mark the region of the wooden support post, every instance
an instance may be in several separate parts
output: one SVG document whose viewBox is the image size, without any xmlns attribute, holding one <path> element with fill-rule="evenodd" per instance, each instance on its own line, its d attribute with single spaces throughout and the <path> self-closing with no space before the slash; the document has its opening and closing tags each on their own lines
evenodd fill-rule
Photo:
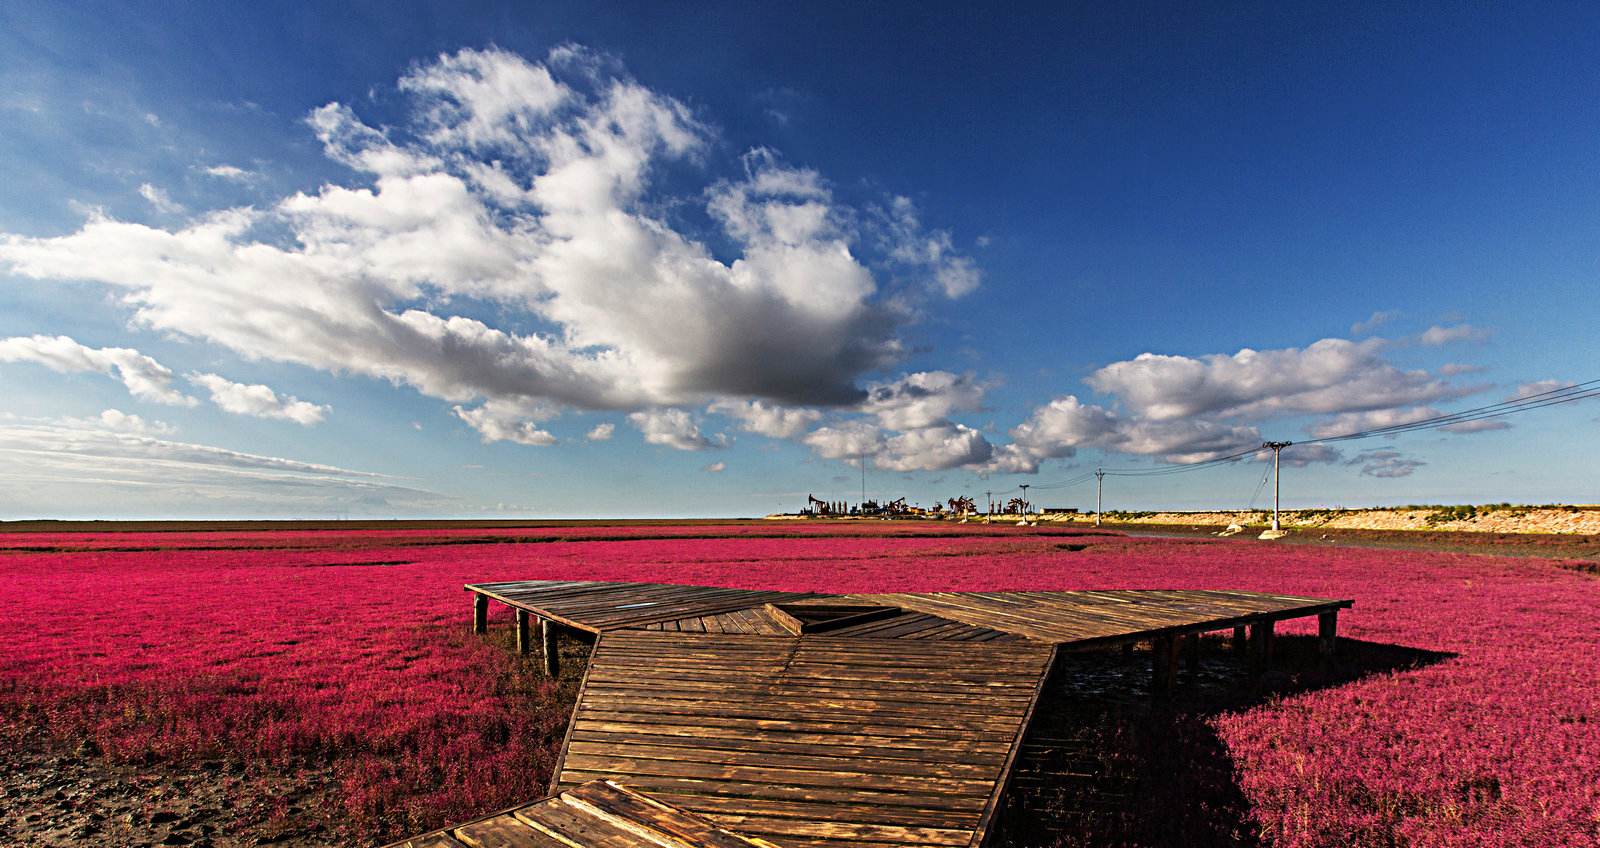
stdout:
<svg viewBox="0 0 1600 848">
<path fill-rule="evenodd" d="M 1233 628 L 1232 641 L 1232 647 L 1235 654 L 1242 656 L 1246 651 L 1248 646 L 1247 639 L 1247 628 L 1242 625 Z"/>
<path fill-rule="evenodd" d="M 545 674 L 553 678 L 559 675 L 559 658 L 557 650 L 556 629 L 556 624 L 549 620 L 541 619 L 539 626 L 541 639 L 541 649 Z"/>
<path fill-rule="evenodd" d="M 1273 621 L 1262 621 L 1250 626 L 1250 669 L 1253 674 L 1259 674 L 1265 671 L 1271 659 L 1271 645 L 1273 638 Z"/>
<path fill-rule="evenodd" d="M 489 599 L 485 594 L 473 593 L 473 633 L 482 634 L 487 632 L 488 605 Z"/>
<path fill-rule="evenodd" d="M 1152 663 L 1152 684 L 1151 689 L 1152 697 L 1158 700 L 1169 698 L 1174 688 L 1178 659 L 1176 637 L 1167 635 L 1155 637 L 1152 641 L 1153 648 Z"/>
<path fill-rule="evenodd" d="M 1122 654 L 1124 658 L 1130 658 L 1134 655 L 1136 647 L 1136 643 L 1131 641 L 1123 644 L 1122 647 Z"/>
<path fill-rule="evenodd" d="M 1318 614 L 1319 630 L 1319 640 L 1318 644 L 1319 656 L 1324 663 L 1331 662 L 1335 657 L 1337 634 L 1337 624 L 1338 610 Z"/>
<path fill-rule="evenodd" d="M 521 609 L 515 609 L 516 627 L 516 649 L 519 654 L 529 654 L 532 649 L 530 634 L 530 615 L 528 611 Z"/>
<path fill-rule="evenodd" d="M 1187 675 L 1189 684 L 1197 684 L 1200 670 L 1200 633 L 1193 633 L 1184 639 L 1184 655 Z"/>
</svg>

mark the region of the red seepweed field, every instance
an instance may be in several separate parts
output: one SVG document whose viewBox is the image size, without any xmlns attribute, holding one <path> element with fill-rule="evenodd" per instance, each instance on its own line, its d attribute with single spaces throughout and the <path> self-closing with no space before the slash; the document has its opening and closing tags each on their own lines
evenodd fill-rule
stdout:
<svg viewBox="0 0 1600 848">
<path fill-rule="evenodd" d="M 1600 578 L 1557 561 L 1450 553 L 1275 545 L 1246 540 L 1139 538 L 1064 529 L 911 524 L 712 524 L 275 531 L 245 527 L 209 532 L 33 532 L 0 534 L 0 741 L 22 752 L 2 775 L 0 843 L 199 844 L 369 844 L 531 799 L 542 793 L 564 728 L 572 685 L 538 678 L 507 648 L 503 626 L 486 638 L 468 634 L 467 582 L 547 578 L 639 580 L 834 592 L 1002 589 L 1226 588 L 1357 599 L 1340 623 L 1351 644 L 1416 658 L 1310 686 L 1285 685 L 1202 718 L 1225 763 L 1219 778 L 1239 801 L 1231 838 L 1273 845 L 1595 845 L 1600 832 Z M 106 816 L 103 797 L 119 792 L 128 813 Z"/>
</svg>

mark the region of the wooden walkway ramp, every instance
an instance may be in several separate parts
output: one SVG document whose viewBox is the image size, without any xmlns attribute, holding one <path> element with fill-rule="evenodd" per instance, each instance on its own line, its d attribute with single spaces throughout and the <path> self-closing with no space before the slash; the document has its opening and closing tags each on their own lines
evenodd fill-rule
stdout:
<svg viewBox="0 0 1600 848">
<path fill-rule="evenodd" d="M 1148 641 L 1154 645 L 1153 689 L 1170 692 L 1182 641 L 1206 632 L 1231 630 L 1261 663 L 1270 657 L 1273 629 L 1280 620 L 1318 617 L 1324 652 L 1332 653 L 1338 612 L 1353 601 L 1228 591 L 957 592 L 832 595 L 638 583 L 520 581 L 472 585 L 475 628 L 484 630 L 490 600 L 516 609 L 520 647 L 530 651 L 530 624 L 542 629 L 548 668 L 554 658 L 550 638 L 558 626 L 591 635 L 594 647 L 552 786 L 558 800 L 612 778 L 644 798 L 725 829 L 745 843 L 638 840 L 594 844 L 687 847 L 699 845 L 756 844 L 803 848 L 985 845 L 1041 691 L 1060 651 Z M 475 848 L 545 844 L 486 840 L 449 836 Z M 507 815 L 526 821 L 526 807 Z"/>
<path fill-rule="evenodd" d="M 391 848 L 630 848 L 635 845 L 656 848 L 777 848 L 770 843 L 741 836 L 610 781 L 594 780 L 527 805 L 397 843 Z"/>
<path fill-rule="evenodd" d="M 1023 642 L 1005 644 L 837 637 L 783 637 L 648 631 L 606 633 L 594 654 L 558 772 L 561 787 L 612 775 L 663 801 L 784 846 L 963 846 L 988 828 L 1008 767 L 1053 654 L 1052 646 Z"/>
</svg>

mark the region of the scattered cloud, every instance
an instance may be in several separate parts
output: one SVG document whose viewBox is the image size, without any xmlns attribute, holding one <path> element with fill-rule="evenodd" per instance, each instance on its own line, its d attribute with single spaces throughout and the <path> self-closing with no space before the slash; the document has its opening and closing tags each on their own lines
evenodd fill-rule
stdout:
<svg viewBox="0 0 1600 848">
<path fill-rule="evenodd" d="M 1315 438 L 1325 438 L 1376 429 L 1409 424 L 1443 415 L 1439 410 L 1425 406 L 1417 406 L 1344 413 L 1323 421 L 1308 428 L 1308 432 Z"/>
<path fill-rule="evenodd" d="M 820 427 L 803 437 L 802 441 L 823 458 L 845 460 L 856 466 L 863 458 L 878 455 L 885 449 L 885 436 L 879 428 L 865 421 L 851 420 L 831 426 Z"/>
<path fill-rule="evenodd" d="M 1279 463 L 1288 467 L 1304 467 L 1315 464 L 1324 464 L 1338 462 L 1343 458 L 1342 451 L 1329 445 L 1321 444 L 1293 444 L 1280 452 Z M 1272 458 L 1272 451 L 1263 449 L 1253 457 L 1259 462 L 1270 462 Z"/>
<path fill-rule="evenodd" d="M 725 462 L 721 461 L 717 461 L 704 466 L 702 470 L 709 473 L 721 473 L 726 470 L 727 466 Z"/>
<path fill-rule="evenodd" d="M 959 375 L 942 370 L 908 374 L 894 381 L 869 385 L 867 397 L 859 406 L 860 411 L 873 415 L 885 428 L 905 430 L 947 425 L 949 416 L 956 412 L 972 412 L 981 408 L 985 387 L 968 375 Z"/>
<path fill-rule="evenodd" d="M 1521 400 L 1544 395 L 1563 389 L 1573 387 L 1573 382 L 1552 379 L 1536 381 L 1518 384 L 1515 393 L 1506 400 Z"/>
<path fill-rule="evenodd" d="M 945 231 L 924 229 L 914 203 L 907 197 L 894 197 L 888 208 L 878 211 L 879 236 L 888 256 L 907 267 L 927 272 L 938 292 L 949 298 L 960 298 L 976 290 L 981 282 L 981 274 L 973 261 L 955 250 L 951 235 Z"/>
<path fill-rule="evenodd" d="M 758 400 L 740 400 L 724 399 L 712 403 L 708 408 L 709 412 L 724 414 L 737 420 L 742 430 L 772 438 L 789 439 L 797 437 L 809 427 L 821 419 L 822 413 L 814 409 L 789 407 Z"/>
<path fill-rule="evenodd" d="M 164 214 L 181 214 L 187 210 L 183 205 L 172 200 L 165 190 L 148 182 L 141 184 L 138 188 L 139 194 L 158 212 Z"/>
<path fill-rule="evenodd" d="M 1461 363 L 1447 363 L 1438 369 L 1439 374 L 1446 377 L 1468 375 L 1482 373 L 1487 370 L 1484 366 Z"/>
<path fill-rule="evenodd" d="M 585 437 L 588 441 L 595 442 L 601 442 L 608 441 L 614 436 L 615 426 L 612 422 L 602 422 L 593 427 L 587 432 Z"/>
<path fill-rule="evenodd" d="M 475 408 L 468 408 L 458 405 L 453 408 L 455 415 L 478 432 L 484 443 L 507 441 L 530 446 L 548 446 L 556 444 L 556 436 L 538 426 L 554 414 L 548 406 L 536 401 L 520 401 L 512 399 L 492 399 Z"/>
<path fill-rule="evenodd" d="M 332 407 L 312 403 L 287 395 L 281 397 L 267 385 L 237 383 L 213 373 L 192 372 L 184 376 L 189 382 L 207 389 L 213 402 L 224 411 L 239 415 L 291 421 L 304 426 L 311 426 L 323 420 Z"/>
<path fill-rule="evenodd" d="M 703 435 L 696 420 L 685 410 L 672 408 L 646 410 L 629 414 L 628 419 L 642 433 L 646 443 L 666 446 L 685 451 L 696 451 L 726 446 L 726 438 L 720 435 L 715 438 L 709 438 Z"/>
<path fill-rule="evenodd" d="M 1369 318 L 1352 324 L 1350 330 L 1352 334 L 1357 336 L 1369 334 L 1376 329 L 1400 317 L 1401 313 L 1397 310 L 1381 310 L 1373 312 Z"/>
<path fill-rule="evenodd" d="M 100 415 L 91 419 L 80 419 L 70 418 L 62 419 L 63 424 L 84 428 L 98 428 L 113 432 L 146 435 L 163 435 L 173 433 L 175 428 L 164 422 L 147 420 L 136 414 L 125 413 L 115 408 L 102 410 Z"/>
<path fill-rule="evenodd" d="M 1469 342 L 1476 343 L 1486 341 L 1491 335 L 1490 331 L 1464 323 L 1450 325 L 1435 325 L 1430 327 L 1419 336 L 1419 342 L 1426 346 L 1442 346 L 1455 343 Z"/>
<path fill-rule="evenodd" d="M 198 402 L 173 387 L 173 372 L 152 358 L 130 348 L 90 348 L 67 336 L 36 336 L 0 338 L 0 362 L 29 362 L 39 364 L 59 373 L 99 373 L 119 379 L 134 398 L 168 405 L 193 406 Z"/>
<path fill-rule="evenodd" d="M 1350 466 L 1360 466 L 1360 474 L 1377 478 L 1396 478 L 1409 476 L 1418 468 L 1427 464 L 1422 461 L 1404 457 L 1399 451 L 1386 449 L 1363 452 L 1345 463 Z"/>
<path fill-rule="evenodd" d="M 259 176 L 258 172 L 232 165 L 224 164 L 218 164 L 201 168 L 203 173 L 215 178 L 237 182 L 246 183 L 254 181 Z"/>
<path fill-rule="evenodd" d="M 1460 422 L 1439 427 L 1443 431 L 1460 434 L 1505 430 L 1513 427 L 1510 423 L 1500 419 L 1480 419 Z"/>
</svg>

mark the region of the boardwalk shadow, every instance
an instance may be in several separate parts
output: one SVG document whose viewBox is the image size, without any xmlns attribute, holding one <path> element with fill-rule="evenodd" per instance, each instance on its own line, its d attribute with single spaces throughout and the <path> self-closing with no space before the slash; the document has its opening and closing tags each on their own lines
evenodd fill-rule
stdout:
<svg viewBox="0 0 1600 848">
<path fill-rule="evenodd" d="M 1018 761 L 1001 820 L 998 844 L 1010 848 L 1066 848 L 1070 846 L 1246 846 L 1258 844 L 1248 805 L 1236 781 L 1232 760 L 1210 723 L 1218 714 L 1244 709 L 1278 697 L 1343 685 L 1368 676 L 1420 668 L 1454 655 L 1354 639 L 1340 639 L 1338 663 L 1328 669 L 1319 661 L 1315 637 L 1283 636 L 1276 640 L 1272 670 L 1253 677 L 1225 639 L 1202 639 L 1197 665 L 1181 672 L 1179 690 L 1169 704 L 1156 707 L 1149 697 L 1150 655 L 1145 648 L 1128 655 L 1119 650 L 1065 654 L 1051 678 Z"/>
</svg>

